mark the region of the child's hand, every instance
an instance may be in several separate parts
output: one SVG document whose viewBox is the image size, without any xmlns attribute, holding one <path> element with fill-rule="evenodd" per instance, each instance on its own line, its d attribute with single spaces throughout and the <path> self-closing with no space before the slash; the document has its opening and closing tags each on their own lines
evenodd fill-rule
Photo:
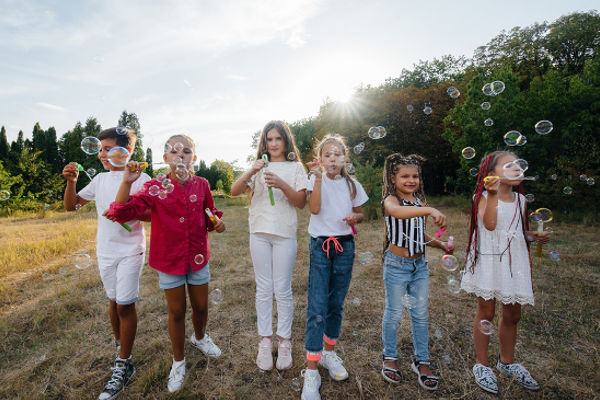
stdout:
<svg viewBox="0 0 600 400">
<path fill-rule="evenodd" d="M 137 180 L 143 171 L 143 167 L 140 162 L 135 161 L 131 161 L 126 164 L 124 169 L 123 182 L 130 184 Z"/>
<path fill-rule="evenodd" d="M 440 248 L 446 252 L 448 254 L 453 254 L 454 248 L 454 246 L 450 247 L 448 247 L 448 243 L 446 242 L 440 241 Z"/>
<path fill-rule="evenodd" d="M 110 216 L 108 215 L 109 211 L 108 209 L 106 210 L 102 213 L 102 217 L 103 216 L 110 220 L 114 222 L 115 221 L 115 217 L 111 215 Z"/>
<path fill-rule="evenodd" d="M 225 231 L 225 226 L 224 221 L 215 216 L 216 223 L 214 224 L 214 228 L 217 233 L 221 233 Z"/>
<path fill-rule="evenodd" d="M 447 225 L 447 217 L 436 209 L 432 208 L 430 213 L 429 216 L 431 216 L 435 224 L 439 226 L 440 228 L 445 229 Z"/>
<path fill-rule="evenodd" d="M 257 159 L 259 160 L 255 160 L 251 166 L 250 170 L 251 170 L 253 175 L 260 171 L 264 166 L 266 162 L 262 159 Z"/>
<path fill-rule="evenodd" d="M 264 175 L 265 182 L 269 188 L 275 188 L 282 189 L 282 187 L 285 183 L 280 177 L 272 172 L 266 171 L 265 170 Z"/>
<path fill-rule="evenodd" d="M 308 162 L 307 161 L 307 165 L 311 173 L 316 174 L 314 175 L 320 176 L 322 173 L 320 163 L 318 160 L 314 159 L 312 160 L 314 161 Z"/>
<path fill-rule="evenodd" d="M 550 239 L 549 236 L 550 232 L 546 231 L 542 232 L 533 232 L 534 236 L 534 240 L 535 242 L 540 244 L 544 244 L 548 243 Z"/>
<path fill-rule="evenodd" d="M 64 178 L 68 181 L 73 182 L 77 182 L 79 172 L 77 169 L 77 163 L 73 162 L 68 163 L 63 169 L 62 174 Z"/>
<path fill-rule="evenodd" d="M 500 182 L 500 178 L 497 176 L 488 176 L 484 178 L 484 187 L 489 194 L 496 194 L 498 191 Z"/>
<path fill-rule="evenodd" d="M 349 225 L 351 226 L 355 225 L 360 222 L 361 218 L 360 220 L 361 215 L 357 213 L 352 212 L 349 216 L 342 219 L 344 221 Z"/>
</svg>

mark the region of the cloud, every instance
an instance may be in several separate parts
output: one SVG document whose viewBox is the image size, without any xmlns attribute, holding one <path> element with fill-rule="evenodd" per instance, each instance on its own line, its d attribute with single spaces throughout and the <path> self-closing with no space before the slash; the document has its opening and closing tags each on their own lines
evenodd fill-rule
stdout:
<svg viewBox="0 0 600 400">
<path fill-rule="evenodd" d="M 240 75 L 232 74 L 231 74 L 227 76 L 228 79 L 238 81 L 244 81 L 248 80 L 248 77 Z"/>
<path fill-rule="evenodd" d="M 65 111 L 65 108 L 61 106 L 52 104 L 50 103 L 42 102 L 38 102 L 37 105 L 41 107 L 49 110 L 58 111 Z"/>
</svg>

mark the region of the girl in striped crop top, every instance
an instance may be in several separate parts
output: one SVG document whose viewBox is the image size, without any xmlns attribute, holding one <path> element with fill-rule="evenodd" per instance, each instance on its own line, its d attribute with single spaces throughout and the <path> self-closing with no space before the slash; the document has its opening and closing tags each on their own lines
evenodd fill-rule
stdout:
<svg viewBox="0 0 600 400">
<path fill-rule="evenodd" d="M 415 154 L 406 156 L 396 153 L 386 157 L 384 165 L 382 210 L 386 226 L 386 236 L 383 278 L 385 286 L 385 308 L 382 324 L 383 356 L 383 367 L 381 372 L 385 380 L 395 384 L 401 381 L 401 375 L 397 367 L 398 354 L 397 349 L 398 326 L 401 319 L 405 296 L 411 303 L 410 312 L 413 338 L 414 358 L 411 368 L 418 376 L 418 382 L 425 390 L 437 390 L 439 379 L 431 374 L 428 347 L 428 285 L 429 275 L 427 261 L 424 254 L 426 245 L 439 248 L 447 252 L 451 252 L 446 242 L 433 239 L 425 232 L 427 217 L 431 217 L 436 225 L 442 228 L 446 228 L 446 217 L 436 209 L 428 206 L 424 195 L 420 164 L 425 159 Z"/>
</svg>

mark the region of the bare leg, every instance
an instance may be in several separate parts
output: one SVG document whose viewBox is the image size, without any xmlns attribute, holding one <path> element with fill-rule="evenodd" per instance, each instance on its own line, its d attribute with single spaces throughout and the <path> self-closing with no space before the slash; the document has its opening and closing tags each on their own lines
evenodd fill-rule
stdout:
<svg viewBox="0 0 600 400">
<path fill-rule="evenodd" d="M 111 324 L 111 326 L 115 339 L 116 340 L 120 340 L 120 323 L 117 310 L 117 305 L 116 301 L 110 300 L 109 301 L 109 316 Z"/>
<path fill-rule="evenodd" d="M 509 364 L 514 362 L 514 354 L 517 330 L 517 325 L 521 316 L 521 305 L 517 303 L 513 304 L 502 304 L 502 311 L 499 328 L 500 356 L 502 363 Z"/>
<path fill-rule="evenodd" d="M 135 303 L 127 305 L 117 305 L 117 311 L 119 319 L 121 344 L 119 357 L 122 359 L 126 359 L 130 356 L 135 338 L 137 329 L 137 316 Z"/>
<path fill-rule="evenodd" d="M 477 297 L 478 306 L 473 326 L 473 333 L 476 356 L 477 362 L 485 366 L 489 366 L 488 356 L 489 336 L 484 334 L 480 330 L 480 320 L 486 320 L 490 321 L 493 319 L 495 311 L 495 300 L 487 300 L 487 301 L 480 297 Z"/>
<path fill-rule="evenodd" d="M 168 328 L 173 350 L 173 356 L 175 361 L 182 361 L 184 357 L 185 329 L 185 318 L 186 302 L 185 285 L 174 288 L 165 290 L 165 294 L 167 302 L 169 320 L 168 321 Z"/>
<path fill-rule="evenodd" d="M 201 285 L 188 285 L 188 289 L 192 311 L 192 320 L 196 339 L 200 340 L 204 337 L 207 324 L 208 308 L 207 309 L 208 297 L 208 283 Z"/>
</svg>

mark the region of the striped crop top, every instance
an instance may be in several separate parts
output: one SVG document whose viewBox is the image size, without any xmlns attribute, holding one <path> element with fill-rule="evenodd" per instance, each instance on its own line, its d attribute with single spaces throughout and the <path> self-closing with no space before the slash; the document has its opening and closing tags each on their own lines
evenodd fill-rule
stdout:
<svg viewBox="0 0 600 400">
<path fill-rule="evenodd" d="M 399 247 L 407 248 L 410 256 L 425 252 L 425 216 L 416 217 L 408 219 L 398 219 L 390 215 L 384 217 L 385 219 L 388 242 Z M 422 207 L 418 198 L 416 203 L 401 199 L 403 206 L 411 206 Z"/>
</svg>

